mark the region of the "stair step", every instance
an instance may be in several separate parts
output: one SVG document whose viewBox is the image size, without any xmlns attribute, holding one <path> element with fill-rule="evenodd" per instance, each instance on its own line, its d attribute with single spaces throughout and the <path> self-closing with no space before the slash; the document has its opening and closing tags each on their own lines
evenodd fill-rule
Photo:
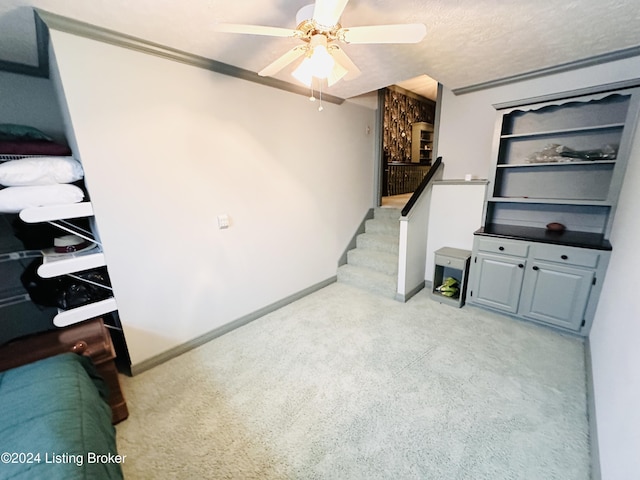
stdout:
<svg viewBox="0 0 640 480">
<path fill-rule="evenodd" d="M 388 298 L 395 299 L 397 288 L 397 276 L 393 275 L 388 275 L 369 269 L 346 264 L 342 266 L 338 269 L 337 276 L 338 282 L 345 283 L 381 296 Z"/>
<path fill-rule="evenodd" d="M 394 254 L 390 253 L 366 249 L 354 249 L 348 252 L 347 257 L 348 264 L 353 266 L 367 268 L 388 275 L 397 275 L 398 271 L 398 256 Z"/>
<path fill-rule="evenodd" d="M 374 219 L 384 219 L 398 221 L 401 216 L 401 209 L 395 208 L 382 207 L 378 207 L 374 209 Z"/>
<path fill-rule="evenodd" d="M 389 253 L 397 255 L 399 254 L 399 235 L 388 235 L 376 233 L 364 233 L 357 236 L 356 243 L 357 248 L 367 249 Z"/>
<path fill-rule="evenodd" d="M 395 299 L 397 290 L 399 239 L 401 210 L 396 208 L 375 208 L 374 213 L 374 218 L 366 221 L 365 226 L 365 232 L 357 236 L 356 243 L 356 249 L 350 250 L 347 254 L 347 264 L 339 267 L 337 273 L 338 281 L 370 292 L 379 296 Z"/>
<path fill-rule="evenodd" d="M 388 219 L 381 219 L 370 219 L 365 222 L 365 233 L 378 233 L 390 235 L 399 235 L 400 228 L 400 224 L 398 220 Z"/>
</svg>

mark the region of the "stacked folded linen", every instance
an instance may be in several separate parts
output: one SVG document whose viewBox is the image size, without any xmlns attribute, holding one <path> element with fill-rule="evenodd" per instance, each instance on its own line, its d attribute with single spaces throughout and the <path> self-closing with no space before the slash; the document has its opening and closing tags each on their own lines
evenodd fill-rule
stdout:
<svg viewBox="0 0 640 480">
<path fill-rule="evenodd" d="M 0 163 L 0 185 L 7 187 L 0 190 L 0 212 L 9 213 L 17 213 L 24 208 L 58 204 L 75 203 L 82 201 L 84 197 L 84 192 L 80 187 L 70 184 L 83 178 L 84 174 L 81 164 L 72 157 L 31 157 Z"/>
<path fill-rule="evenodd" d="M 82 201 L 84 197 L 84 192 L 82 188 L 71 184 L 82 179 L 84 174 L 81 164 L 71 156 L 50 156 L 46 150 L 30 151 L 21 152 L 25 157 L 0 163 L 0 213 L 17 213 L 25 208 L 59 204 L 74 203 Z M 57 145 L 51 138 L 39 130 L 30 126 L 11 124 L 0 124 L 0 146 L 10 141 L 18 145 L 31 145 L 34 141 L 49 145 Z M 37 156 L 25 156 L 36 152 Z M 66 146 L 65 154 L 71 153 Z M 0 153 L 12 153 L 2 151 L 0 147 Z"/>
</svg>

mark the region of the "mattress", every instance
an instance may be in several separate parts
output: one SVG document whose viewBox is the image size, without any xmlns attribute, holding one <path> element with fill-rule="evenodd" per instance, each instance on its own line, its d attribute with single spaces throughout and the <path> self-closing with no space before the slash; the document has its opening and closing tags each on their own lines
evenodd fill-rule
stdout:
<svg viewBox="0 0 640 480">
<path fill-rule="evenodd" d="M 29 479 L 40 478 L 68 480 L 79 479 L 123 479 L 121 465 L 127 458 L 117 454 L 115 430 L 111 423 L 111 410 L 106 401 L 108 392 L 105 384 L 99 376 L 89 358 L 70 353 L 65 353 L 0 373 L 0 453 L 2 457 L 0 465 L 0 479 Z"/>
</svg>

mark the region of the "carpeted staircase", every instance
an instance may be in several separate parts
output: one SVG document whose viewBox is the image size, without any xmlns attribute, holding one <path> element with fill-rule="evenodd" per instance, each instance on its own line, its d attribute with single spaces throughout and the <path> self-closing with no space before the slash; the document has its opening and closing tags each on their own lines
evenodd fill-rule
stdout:
<svg viewBox="0 0 640 480">
<path fill-rule="evenodd" d="M 379 208 L 374 209 L 374 218 L 366 221 L 365 233 L 357 236 L 357 248 L 349 250 L 347 264 L 340 266 L 337 275 L 338 282 L 349 284 L 387 298 L 395 298 L 397 289 L 399 234 L 401 210 L 396 208 Z"/>
</svg>

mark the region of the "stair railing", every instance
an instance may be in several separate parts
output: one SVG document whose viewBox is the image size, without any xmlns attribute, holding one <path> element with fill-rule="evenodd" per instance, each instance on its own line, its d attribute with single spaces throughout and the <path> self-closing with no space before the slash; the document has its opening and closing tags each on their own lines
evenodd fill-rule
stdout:
<svg viewBox="0 0 640 480">
<path fill-rule="evenodd" d="M 411 210 L 427 186 L 431 181 L 435 175 L 437 171 L 442 164 L 442 157 L 437 157 L 435 162 L 425 176 L 418 187 L 413 193 L 409 200 L 405 206 L 402 210 L 401 214 L 404 218 L 409 214 Z"/>
<path fill-rule="evenodd" d="M 432 183 L 442 166 L 442 158 L 438 157 L 432 167 L 426 175 L 418 188 L 412 195 L 410 199 L 402 210 L 400 220 L 398 274 L 396 299 L 405 302 L 425 286 L 426 250 L 427 246 L 430 199 L 431 195 L 427 189 Z"/>
</svg>

